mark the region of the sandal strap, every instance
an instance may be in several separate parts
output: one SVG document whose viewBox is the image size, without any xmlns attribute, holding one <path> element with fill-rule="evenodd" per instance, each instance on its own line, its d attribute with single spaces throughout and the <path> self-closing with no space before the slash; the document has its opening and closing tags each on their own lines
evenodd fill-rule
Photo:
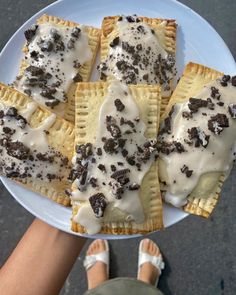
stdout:
<svg viewBox="0 0 236 295">
<path fill-rule="evenodd" d="M 97 254 L 91 255 L 87 255 L 84 260 L 83 264 L 86 270 L 90 269 L 97 261 L 100 261 L 104 263 L 108 266 L 109 262 L 109 255 L 108 251 L 104 251 L 102 252 Z"/>
<path fill-rule="evenodd" d="M 164 269 L 164 267 L 165 265 L 161 256 L 153 256 L 141 251 L 139 254 L 139 269 L 144 263 L 148 262 L 152 264 L 153 266 L 157 268 L 160 274 L 161 274 L 162 271 L 160 270 Z"/>
</svg>

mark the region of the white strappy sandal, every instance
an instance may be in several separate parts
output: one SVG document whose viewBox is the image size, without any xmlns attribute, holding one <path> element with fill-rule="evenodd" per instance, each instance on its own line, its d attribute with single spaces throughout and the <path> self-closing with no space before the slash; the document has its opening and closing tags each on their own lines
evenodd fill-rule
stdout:
<svg viewBox="0 0 236 295">
<path fill-rule="evenodd" d="M 104 240 L 106 250 L 97 254 L 91 255 L 86 255 L 86 256 L 84 260 L 83 264 L 86 270 L 86 271 L 92 267 L 98 261 L 99 261 L 103 262 L 106 266 L 107 272 L 107 276 L 109 276 L 109 246 L 107 240 Z"/>
<path fill-rule="evenodd" d="M 140 273 L 141 267 L 142 265 L 147 262 L 151 263 L 158 271 L 159 272 L 159 276 L 157 276 L 157 278 L 155 286 L 157 286 L 159 278 L 162 272 L 162 269 L 164 269 L 165 263 L 164 265 L 163 259 L 161 255 L 157 256 L 153 256 L 145 252 L 144 253 L 142 249 L 143 245 L 143 241 L 145 240 L 142 240 L 139 245 L 139 251 L 138 268 L 138 278 Z M 156 246 L 158 245 L 155 245 L 157 249 L 160 249 Z"/>
</svg>

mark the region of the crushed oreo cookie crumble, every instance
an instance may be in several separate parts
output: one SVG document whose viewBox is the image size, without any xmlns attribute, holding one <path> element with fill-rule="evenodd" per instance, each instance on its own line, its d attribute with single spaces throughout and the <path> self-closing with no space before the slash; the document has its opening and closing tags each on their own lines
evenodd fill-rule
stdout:
<svg viewBox="0 0 236 295">
<path fill-rule="evenodd" d="M 89 201 L 92 209 L 94 213 L 96 218 L 100 218 L 104 216 L 104 212 L 106 208 L 107 204 L 106 199 L 103 193 L 98 193 L 89 197 Z"/>
<path fill-rule="evenodd" d="M 218 113 L 214 116 L 212 116 L 210 120 L 208 122 L 208 129 L 215 134 L 218 135 L 224 130 L 222 129 L 229 127 L 229 121 L 226 115 Z"/>
<path fill-rule="evenodd" d="M 65 103 L 68 99 L 67 94 L 66 94 L 72 82 L 80 82 L 83 80 L 81 75 L 78 71 L 83 64 L 90 59 L 92 54 L 86 38 L 81 38 L 80 35 L 86 33 L 79 27 L 58 27 L 50 23 L 46 24 L 33 25 L 29 29 L 25 31 L 26 44 L 27 50 L 24 57 L 27 65 L 28 65 L 24 71 L 23 75 L 19 76 L 13 83 L 14 87 L 48 107 L 53 109 L 58 106 L 61 102 Z M 83 54 L 80 54 L 81 49 L 84 49 Z"/>
<path fill-rule="evenodd" d="M 234 120 L 236 117 L 236 104 L 229 104 L 228 106 L 228 110 L 230 114 L 230 115 Z"/>
<path fill-rule="evenodd" d="M 188 178 L 192 176 L 193 170 L 189 170 L 188 166 L 184 165 L 183 166 L 181 169 L 181 172 L 185 174 L 187 176 L 185 177 L 189 177 Z"/>
<path fill-rule="evenodd" d="M 209 143 L 210 135 L 206 135 L 205 132 L 198 127 L 193 127 L 190 129 L 188 129 L 189 139 L 191 140 L 195 140 L 195 147 L 199 147 L 200 145 L 206 148 Z"/>
<path fill-rule="evenodd" d="M 117 111 L 122 112 L 125 108 L 125 106 L 120 99 L 117 99 L 114 101 Z"/>
<path fill-rule="evenodd" d="M 156 50 L 160 47 L 158 39 L 155 34 L 154 30 L 147 24 L 141 22 L 136 16 L 118 17 L 118 20 L 118 36 L 114 38 L 110 44 L 110 50 L 106 59 L 98 67 L 101 77 L 114 76 L 120 80 L 128 84 L 146 83 L 149 84 L 161 84 L 164 91 L 170 91 L 170 82 L 176 73 L 174 55 L 160 49 Z M 126 28 L 120 29 L 119 27 L 122 21 Z M 127 42 L 126 34 L 130 36 Z"/>
<path fill-rule="evenodd" d="M 46 152 L 42 153 L 37 145 L 37 138 L 33 150 L 29 144 L 27 136 L 31 136 L 32 129 L 25 118 L 19 114 L 17 109 L 13 107 L 3 107 L 5 108 L 0 110 L 1 125 L 0 136 L 0 163 L 1 161 L 0 173 L 5 176 L 11 178 L 16 178 L 20 179 L 27 178 L 36 178 L 41 180 L 48 181 L 67 179 L 70 169 L 71 169 L 68 158 L 64 157 L 61 153 L 48 146 L 46 142 L 45 143 Z M 46 133 L 43 130 L 38 132 L 39 137 Z M 63 166 L 64 171 L 61 170 Z"/>
</svg>

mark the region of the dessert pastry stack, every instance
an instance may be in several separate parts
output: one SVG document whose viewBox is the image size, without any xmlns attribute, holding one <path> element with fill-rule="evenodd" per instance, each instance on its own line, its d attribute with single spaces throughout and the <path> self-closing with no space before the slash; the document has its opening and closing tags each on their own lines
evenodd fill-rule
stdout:
<svg viewBox="0 0 236 295">
<path fill-rule="evenodd" d="M 190 62 L 186 67 L 182 76 L 174 90 L 176 72 L 175 63 L 177 25 L 175 20 L 150 18 L 138 16 L 110 16 L 104 18 L 100 29 L 63 20 L 53 16 L 42 15 L 35 24 L 25 31 L 26 42 L 23 51 L 23 56 L 18 75 L 10 86 L 0 84 L 0 144 L 1 174 L 58 203 L 72 208 L 71 230 L 80 233 L 132 234 L 152 232 L 163 228 L 163 217 L 162 200 L 187 212 L 207 217 L 211 214 L 217 202 L 223 183 L 229 174 L 235 157 L 236 123 L 236 76 L 232 77 L 198 64 Z M 91 74 L 100 45 L 100 59 L 97 69 L 100 75 L 100 81 L 89 82 Z"/>
</svg>

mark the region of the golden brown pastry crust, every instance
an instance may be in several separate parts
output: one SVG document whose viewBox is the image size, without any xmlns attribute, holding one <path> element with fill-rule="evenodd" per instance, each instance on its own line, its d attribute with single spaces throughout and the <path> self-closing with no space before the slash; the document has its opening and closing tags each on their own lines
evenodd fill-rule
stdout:
<svg viewBox="0 0 236 295">
<path fill-rule="evenodd" d="M 175 19 L 167 19 L 149 18 L 140 16 L 139 19 L 143 22 L 149 25 L 155 32 L 159 37 L 161 32 L 162 38 L 159 38 L 160 41 L 165 50 L 169 53 L 175 54 L 176 50 L 176 39 L 177 25 Z M 102 25 L 101 44 L 101 61 L 104 61 L 107 57 L 109 50 L 110 46 L 109 45 L 112 40 L 119 34 L 116 28 L 116 24 L 119 16 L 108 16 L 103 19 Z M 161 108 L 161 113 L 163 113 L 168 103 L 170 97 L 162 97 Z M 160 24 L 164 22 L 162 21 L 166 21 L 166 26 L 160 26 Z M 170 83 L 171 90 L 173 88 L 173 79 Z M 108 80 L 113 78 L 108 78 Z"/>
<path fill-rule="evenodd" d="M 163 115 L 162 114 L 162 119 L 166 118 L 174 104 L 184 102 L 195 95 L 207 84 L 223 75 L 224 74 L 215 70 L 202 65 L 190 62 L 186 67 L 182 76 L 176 88 L 171 97 L 167 107 Z M 189 196 L 187 205 L 183 209 L 187 212 L 192 214 L 199 215 L 205 217 L 209 217 L 213 210 L 217 202 L 220 195 L 221 188 L 225 179 L 225 175 L 221 173 L 215 172 L 207 173 L 199 182 L 198 187 L 202 182 L 206 176 L 209 177 L 209 186 L 211 189 L 211 191 L 206 193 L 206 196 L 203 198 L 197 196 L 197 190 L 195 189 Z"/>
<path fill-rule="evenodd" d="M 141 191 L 140 196 L 147 219 L 145 223 L 141 224 L 136 224 L 133 222 L 124 222 L 124 218 L 114 222 L 106 220 L 102 227 L 101 233 L 112 234 L 134 234 L 139 233 L 143 234 L 163 228 L 162 213 L 162 203 L 160 193 L 157 170 L 158 170 L 157 162 L 154 162 L 149 171 L 145 176 L 141 186 Z M 107 93 L 109 82 L 96 82 L 94 83 L 80 83 L 77 88 L 76 95 L 76 125 L 75 132 L 76 136 L 75 143 L 79 145 L 88 142 L 94 143 L 96 134 L 96 121 L 103 101 Z M 147 129 L 145 135 L 149 138 L 155 138 L 159 127 L 160 103 L 160 91 L 159 86 L 141 85 L 131 85 L 129 88 L 133 96 L 141 111 L 140 116 L 143 121 L 147 124 Z M 83 233 L 85 232 L 85 228 L 74 222 L 72 217 L 72 230 L 76 232 Z M 79 208 L 78 204 L 73 204 L 73 216 L 75 216 Z M 145 202 L 145 198 L 149 200 L 149 203 Z M 148 125 L 148 121 L 153 123 L 149 124 Z"/>
<path fill-rule="evenodd" d="M 70 161 L 73 155 L 74 143 L 74 125 L 67 121 L 61 118 L 57 117 L 54 123 L 49 130 L 49 134 L 46 134 L 49 145 L 53 148 L 58 151 L 63 155 L 68 157 Z M 70 205 L 70 200 L 69 196 L 65 193 L 65 189 L 70 189 L 71 184 L 67 181 L 52 180 L 51 182 L 47 182 L 36 179 L 26 178 L 24 179 L 13 179 L 17 182 L 27 188 L 42 195 L 47 197 L 56 202 L 63 205 L 68 206 Z M 10 87 L 0 83 L 0 101 L 5 105 L 15 107 L 19 112 L 27 108 L 27 106 L 32 100 L 25 95 L 17 91 Z M 51 115 L 51 112 L 47 109 L 41 106 L 39 106 L 29 119 L 28 121 L 31 127 L 34 128 L 38 127 L 41 123 L 44 120 Z"/>
<path fill-rule="evenodd" d="M 85 26 L 85 30 L 88 35 L 88 42 L 92 52 L 92 59 L 81 66 L 78 71 L 82 77 L 84 81 L 89 81 L 91 73 L 96 57 L 100 41 L 101 30 L 90 26 Z M 72 82 L 68 92 L 68 101 L 65 105 L 65 113 L 64 118 L 69 121 L 73 123 L 74 122 L 75 112 L 74 106 L 75 104 L 74 98 L 76 86 L 76 83 Z M 61 19 L 57 17 L 44 14 L 37 20 L 37 24 L 42 24 L 49 23 L 60 26 L 65 27 L 75 27 L 80 24 L 70 21 Z M 22 75 L 25 69 L 28 65 L 26 61 L 23 59 L 20 66 L 20 74 Z M 26 54 L 28 51 L 26 44 L 23 48 L 23 52 Z M 56 111 L 56 106 L 55 109 Z"/>
</svg>

